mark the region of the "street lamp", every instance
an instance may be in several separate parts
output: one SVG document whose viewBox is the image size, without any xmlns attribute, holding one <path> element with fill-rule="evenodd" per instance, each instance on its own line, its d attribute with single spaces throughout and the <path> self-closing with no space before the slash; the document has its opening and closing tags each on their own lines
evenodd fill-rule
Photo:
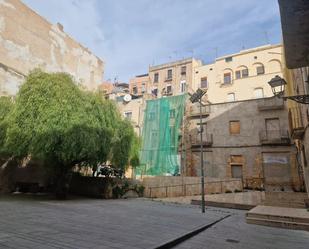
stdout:
<svg viewBox="0 0 309 249">
<path fill-rule="evenodd" d="M 300 95 L 288 96 L 284 96 L 285 88 L 285 87 L 287 84 L 287 83 L 284 79 L 277 75 L 267 83 L 271 86 L 272 91 L 274 95 L 275 96 L 284 100 L 285 101 L 288 99 L 295 101 L 302 104 L 309 104 L 309 95 Z"/>
<path fill-rule="evenodd" d="M 193 103 L 199 102 L 200 108 L 200 150 L 201 166 L 200 164 L 201 170 L 201 196 L 202 206 L 201 204 L 202 209 L 202 213 L 205 213 L 205 193 L 204 188 L 205 184 L 204 179 L 204 165 L 203 160 L 204 162 L 203 155 L 203 145 L 202 141 L 203 137 L 202 115 L 202 99 L 203 95 L 207 92 L 199 88 L 196 92 L 191 95 L 190 93 L 190 101 Z"/>
</svg>

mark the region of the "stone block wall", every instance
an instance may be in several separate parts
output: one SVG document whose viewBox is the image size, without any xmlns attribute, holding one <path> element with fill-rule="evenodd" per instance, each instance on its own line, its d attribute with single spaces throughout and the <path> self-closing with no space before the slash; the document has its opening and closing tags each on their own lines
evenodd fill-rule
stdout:
<svg viewBox="0 0 309 249">
<path fill-rule="evenodd" d="M 144 193 L 144 197 L 157 198 L 171 197 L 184 196 L 192 196 L 201 194 L 201 177 L 193 177 L 171 176 L 158 176 L 156 177 L 148 177 L 143 179 L 142 183 L 145 188 Z M 241 191 L 242 189 L 242 183 L 240 179 L 234 179 L 228 178 L 222 179 L 205 177 L 205 193 L 208 194 L 231 192 L 236 190 Z"/>
</svg>

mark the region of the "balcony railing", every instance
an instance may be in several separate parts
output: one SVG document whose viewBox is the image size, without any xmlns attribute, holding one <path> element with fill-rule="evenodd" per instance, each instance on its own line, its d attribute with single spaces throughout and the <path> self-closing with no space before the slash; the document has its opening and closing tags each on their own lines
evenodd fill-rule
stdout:
<svg viewBox="0 0 309 249">
<path fill-rule="evenodd" d="M 300 139 L 302 138 L 304 134 L 305 128 L 303 123 L 302 114 L 300 107 L 294 107 L 289 109 L 289 122 L 291 137 L 294 139 Z"/>
<path fill-rule="evenodd" d="M 165 82 L 170 81 L 172 81 L 173 78 L 171 77 L 166 77 L 165 80 Z"/>
<path fill-rule="evenodd" d="M 263 130 L 259 132 L 260 140 L 260 141 L 262 145 L 289 145 L 291 142 L 289 134 L 290 133 L 286 130 Z"/>
<path fill-rule="evenodd" d="M 267 98 L 258 100 L 258 110 L 262 111 L 271 110 L 275 110 L 284 109 L 284 103 L 283 99 L 280 99 L 275 97 L 273 98 Z"/>
<path fill-rule="evenodd" d="M 190 108 L 190 117 L 195 118 L 201 117 L 200 116 L 200 108 L 199 104 L 195 104 L 197 105 L 192 105 Z M 210 105 L 204 105 L 206 106 L 202 106 L 202 117 L 209 116 L 210 112 Z"/>
<path fill-rule="evenodd" d="M 191 147 L 200 147 L 201 143 L 202 143 L 203 147 L 208 147 L 212 146 L 213 142 L 213 134 L 205 133 L 202 134 L 202 142 L 201 141 L 200 135 L 199 133 L 197 134 L 191 134 L 190 137 Z"/>
</svg>

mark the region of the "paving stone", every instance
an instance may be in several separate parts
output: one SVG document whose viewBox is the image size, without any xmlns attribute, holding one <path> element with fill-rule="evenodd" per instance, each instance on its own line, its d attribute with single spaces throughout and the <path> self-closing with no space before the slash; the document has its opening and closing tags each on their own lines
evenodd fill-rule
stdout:
<svg viewBox="0 0 309 249">
<path fill-rule="evenodd" d="M 285 230 L 246 224 L 245 219 L 245 212 L 234 210 L 214 208 L 207 208 L 205 214 L 201 214 L 200 209 L 194 206 L 155 202 L 143 199 L 109 200 L 80 199 L 64 201 L 41 201 L 24 198 L 0 198 L 0 248 L 29 248 L 52 249 L 59 248 L 63 249 L 96 248 L 153 248 L 203 225 L 209 224 L 229 214 L 233 215 L 180 245 L 178 248 L 287 248 L 307 248 L 309 241 L 309 232 Z"/>
</svg>

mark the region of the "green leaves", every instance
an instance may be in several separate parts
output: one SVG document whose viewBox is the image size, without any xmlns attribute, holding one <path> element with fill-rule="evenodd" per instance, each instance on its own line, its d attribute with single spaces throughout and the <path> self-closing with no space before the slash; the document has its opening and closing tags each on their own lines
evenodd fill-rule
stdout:
<svg viewBox="0 0 309 249">
<path fill-rule="evenodd" d="M 70 76 L 64 73 L 46 73 L 39 70 L 35 70 L 29 74 L 16 97 L 15 104 L 9 99 L 0 98 L 0 139 L 1 145 L 0 150 L 8 152 L 11 156 L 22 157 L 30 155 L 35 158 L 48 162 L 48 166 L 54 166 L 66 168 L 70 168 L 77 164 L 88 165 L 94 165 L 110 160 L 116 168 L 124 169 L 129 163 L 138 164 L 139 143 L 132 126 L 127 120 L 123 120 L 115 104 L 109 100 L 105 100 L 98 94 L 82 91 Z"/>
<path fill-rule="evenodd" d="M 4 145 L 6 137 L 6 135 L 8 124 L 8 118 L 11 111 L 13 107 L 13 102 L 10 98 L 6 97 L 0 97 L 0 157 L 6 155 L 7 153 L 6 149 Z"/>
</svg>

